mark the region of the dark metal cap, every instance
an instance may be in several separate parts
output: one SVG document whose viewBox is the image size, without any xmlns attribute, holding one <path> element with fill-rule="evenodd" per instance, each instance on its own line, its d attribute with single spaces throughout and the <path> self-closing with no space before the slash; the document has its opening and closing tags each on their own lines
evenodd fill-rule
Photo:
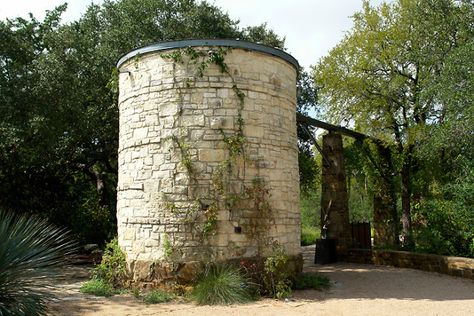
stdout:
<svg viewBox="0 0 474 316">
<path fill-rule="evenodd" d="M 298 72 L 299 68 L 298 61 L 292 56 L 282 50 L 267 46 L 246 41 L 225 39 L 196 39 L 192 40 L 185 40 L 165 42 L 161 42 L 140 48 L 134 50 L 122 56 L 117 63 L 117 69 L 125 62 L 135 56 L 155 52 L 188 47 L 211 46 L 229 47 L 260 52 L 281 58 L 292 65 Z"/>
</svg>

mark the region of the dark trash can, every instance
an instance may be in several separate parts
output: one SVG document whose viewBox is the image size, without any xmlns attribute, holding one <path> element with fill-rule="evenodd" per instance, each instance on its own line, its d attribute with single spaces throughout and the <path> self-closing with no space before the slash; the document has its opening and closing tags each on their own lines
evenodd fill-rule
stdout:
<svg viewBox="0 0 474 316">
<path fill-rule="evenodd" d="M 336 240 L 334 239 L 317 239 L 316 241 L 315 258 L 315 263 L 318 264 L 326 264 L 333 263 L 337 261 L 336 248 Z"/>
</svg>

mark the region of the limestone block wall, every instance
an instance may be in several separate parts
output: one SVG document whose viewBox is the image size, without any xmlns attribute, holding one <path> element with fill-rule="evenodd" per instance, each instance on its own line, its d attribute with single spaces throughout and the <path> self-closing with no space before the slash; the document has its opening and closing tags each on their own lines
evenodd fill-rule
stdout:
<svg viewBox="0 0 474 316">
<path fill-rule="evenodd" d="M 218 64 L 208 63 L 200 75 L 196 71 L 205 55 L 193 60 L 180 48 L 164 46 L 119 61 L 119 104 L 120 120 L 117 212 L 119 244 L 126 253 L 128 262 L 132 267 L 138 263 L 172 262 L 177 263 L 250 257 L 268 252 L 269 243 L 276 241 L 291 255 L 299 255 L 300 247 L 299 183 L 295 110 L 296 106 L 296 65 L 281 57 L 257 50 L 238 47 L 227 47 L 223 54 L 227 69 L 224 73 Z M 244 137 L 241 154 L 232 153 L 228 145 L 240 135 Z M 208 41 L 205 46 L 194 45 L 194 52 L 212 52 L 220 48 Z"/>
</svg>

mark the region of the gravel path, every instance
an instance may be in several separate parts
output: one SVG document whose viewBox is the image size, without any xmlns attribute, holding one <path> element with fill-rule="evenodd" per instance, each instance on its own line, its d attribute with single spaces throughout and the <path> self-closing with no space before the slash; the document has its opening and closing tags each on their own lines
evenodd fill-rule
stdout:
<svg viewBox="0 0 474 316">
<path fill-rule="evenodd" d="M 79 293 L 78 289 L 87 277 L 87 269 L 83 267 L 75 267 L 67 270 L 65 275 L 57 281 L 55 291 L 59 296 L 59 300 L 51 304 L 53 314 L 73 316 L 78 315 L 190 315 L 243 315 L 247 316 L 260 315 L 319 315 L 454 315 L 467 316 L 474 315 L 474 282 L 470 280 L 416 270 L 370 265 L 338 263 L 333 265 L 316 265 L 312 263 L 314 247 L 304 247 L 305 271 L 318 272 L 330 278 L 332 283 L 331 289 L 325 292 L 313 291 L 296 291 L 292 299 L 284 301 L 265 299 L 251 304 L 224 306 L 197 306 L 191 303 L 170 303 L 154 305 L 147 305 L 129 295 L 122 295 L 109 298 L 100 298 Z"/>
</svg>

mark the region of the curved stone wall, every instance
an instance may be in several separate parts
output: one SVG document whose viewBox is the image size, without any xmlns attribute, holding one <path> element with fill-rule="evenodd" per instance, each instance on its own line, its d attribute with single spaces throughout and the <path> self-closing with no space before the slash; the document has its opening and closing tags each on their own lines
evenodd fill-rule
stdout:
<svg viewBox="0 0 474 316">
<path fill-rule="evenodd" d="M 286 53 L 263 46 L 263 50 L 252 49 L 259 45 L 234 41 L 226 41 L 228 47 L 223 49 L 211 40 L 203 43 L 196 41 L 193 48 L 176 48 L 184 45 L 162 46 L 128 55 L 119 62 L 119 106 L 120 120 L 117 212 L 119 245 L 126 252 L 128 265 L 136 280 L 164 279 L 173 272 L 184 274 L 183 269 L 189 263 L 216 260 L 224 260 L 268 254 L 271 249 L 270 244 L 277 242 L 289 255 L 298 255 L 300 251 L 299 185 L 295 108 L 296 110 L 296 65 Z M 208 56 L 224 57 L 224 63 L 214 63 Z"/>
</svg>

